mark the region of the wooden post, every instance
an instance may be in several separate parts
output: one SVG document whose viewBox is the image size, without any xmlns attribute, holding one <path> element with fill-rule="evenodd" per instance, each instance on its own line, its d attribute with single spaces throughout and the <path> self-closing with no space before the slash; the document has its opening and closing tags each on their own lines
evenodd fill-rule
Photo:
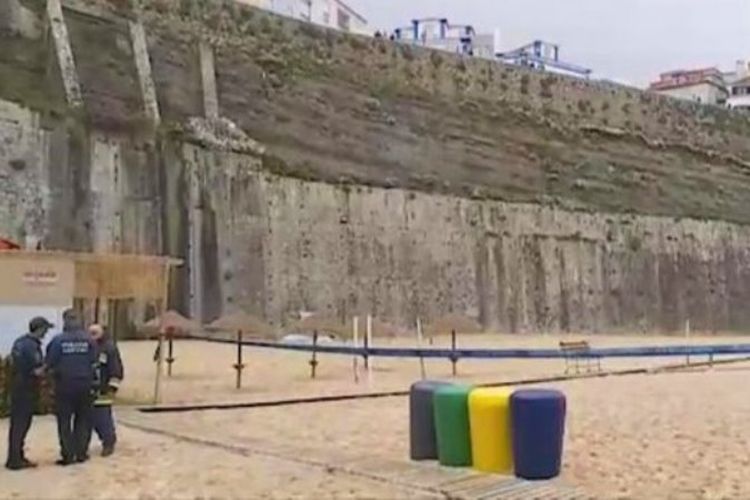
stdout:
<svg viewBox="0 0 750 500">
<path fill-rule="evenodd" d="M 353 347 L 358 347 L 358 336 L 359 338 L 358 329 L 358 317 L 353 317 Z M 353 358 L 353 367 L 354 379 L 355 383 L 359 384 L 358 365 L 358 358 L 359 356 L 355 354 Z"/>
<path fill-rule="evenodd" d="M 94 323 L 100 324 L 100 299 L 98 296 L 95 300 L 94 305 Z"/>
<path fill-rule="evenodd" d="M 153 400 L 154 404 L 159 404 L 161 400 L 161 381 L 163 369 L 163 363 L 164 359 L 163 350 L 164 335 L 165 331 L 163 323 L 159 329 L 156 360 L 157 369 L 156 374 Z M 162 281 L 162 296 L 161 305 L 159 313 L 162 317 L 162 322 L 164 313 L 168 308 L 170 271 L 171 271 L 170 265 L 166 264 L 163 270 Z"/>
<path fill-rule="evenodd" d="M 417 317 L 417 344 L 420 349 L 423 347 L 423 332 L 422 327 L 421 318 Z M 424 357 L 420 356 L 419 358 L 420 362 L 421 378 L 424 380 L 426 377 L 426 370 L 425 366 Z"/>
<path fill-rule="evenodd" d="M 314 330 L 313 337 L 313 346 L 312 355 L 311 359 L 309 363 L 311 367 L 311 379 L 316 379 L 316 370 L 318 365 L 317 356 L 318 332 Z"/>
<path fill-rule="evenodd" d="M 451 345 L 452 353 L 451 357 L 452 369 L 452 376 L 455 377 L 457 376 L 457 364 L 458 358 L 456 354 L 457 345 L 456 344 L 456 332 L 454 328 L 451 333 Z"/>
<path fill-rule="evenodd" d="M 242 373 L 245 366 L 243 362 L 243 347 L 242 342 L 243 338 L 243 334 L 242 330 L 238 330 L 237 335 L 237 358 L 236 363 L 234 367 L 236 371 L 236 389 L 241 389 L 242 383 Z"/>
</svg>

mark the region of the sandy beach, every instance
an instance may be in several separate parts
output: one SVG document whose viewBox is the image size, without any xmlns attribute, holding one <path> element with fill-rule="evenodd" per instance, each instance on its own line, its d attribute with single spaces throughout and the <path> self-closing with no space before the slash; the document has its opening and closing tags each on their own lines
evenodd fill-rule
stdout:
<svg viewBox="0 0 750 500">
<path fill-rule="evenodd" d="M 55 422 L 52 417 L 43 417 L 36 420 L 29 440 L 28 455 L 39 462 L 39 469 L 19 472 L 0 471 L 0 498 L 27 499 L 63 499 L 82 498 L 105 499 L 160 499 L 167 498 L 190 499 L 217 498 L 352 498 L 356 497 L 385 498 L 422 497 L 419 492 L 389 486 L 376 481 L 341 474 L 287 460 L 270 457 L 248 456 L 159 436 L 119 426 L 121 444 L 116 455 L 106 459 L 94 455 L 91 461 L 85 464 L 63 468 L 53 465 L 57 454 Z M 7 420 L 0 423 L 0 431 L 7 436 Z M 5 457 L 6 450 L 4 442 L 0 450 Z M 91 450 L 97 453 L 99 448 L 96 443 Z"/>
<path fill-rule="evenodd" d="M 408 400 L 404 397 L 387 398 L 267 408 L 156 414 L 144 414 L 131 405 L 118 408 L 121 443 L 117 456 L 66 469 L 55 468 L 56 440 L 52 417 L 38 418 L 30 435 L 29 454 L 42 463 L 38 470 L 19 473 L 0 471 L 0 497 L 5 498 L 317 498 L 324 497 L 371 498 L 431 497 L 423 488 L 377 480 L 384 467 L 408 467 Z M 675 372 L 621 376 L 543 384 L 565 392 L 569 408 L 563 472 L 559 482 L 598 498 L 750 498 L 750 459 L 746 453 L 750 442 L 750 394 L 746 384 L 750 362 Z M 351 357 L 322 356 L 318 380 L 309 380 L 308 355 L 247 349 L 246 388 L 234 390 L 233 347 L 184 341 L 177 344 L 173 378 L 165 377 L 163 394 L 165 403 L 263 401 L 292 397 L 403 389 L 420 377 L 418 361 L 377 361 L 372 383 L 353 381 Z M 504 360 L 495 362 L 463 361 L 458 366 L 462 382 L 509 381 L 563 373 L 563 361 Z M 122 343 L 127 370 L 124 400 L 147 402 L 153 389 L 153 343 Z M 461 341 L 472 346 L 551 346 L 560 340 L 554 337 L 475 337 Z M 685 338 L 597 337 L 592 342 L 594 346 L 684 344 Z M 681 359 L 605 360 L 603 367 L 607 370 L 685 362 Z M 450 379 L 450 362 L 428 362 L 428 377 Z M 733 343 L 733 337 L 690 338 L 690 343 Z M 2 421 L 0 433 L 7 434 L 7 421 Z"/>
</svg>

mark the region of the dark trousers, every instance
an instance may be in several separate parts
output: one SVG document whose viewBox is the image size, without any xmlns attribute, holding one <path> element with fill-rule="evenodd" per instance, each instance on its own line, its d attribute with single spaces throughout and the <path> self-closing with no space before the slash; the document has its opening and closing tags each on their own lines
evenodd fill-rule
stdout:
<svg viewBox="0 0 750 500">
<path fill-rule="evenodd" d="M 115 424 L 111 405 L 102 405 L 98 406 L 94 406 L 93 413 L 93 427 L 104 448 L 115 446 L 117 440 Z"/>
<path fill-rule="evenodd" d="M 73 384 L 69 386 L 60 383 L 56 388 L 56 413 L 62 460 L 71 461 L 87 457 L 91 432 L 92 402 L 89 384 Z"/>
<path fill-rule="evenodd" d="M 34 411 L 34 399 L 33 394 L 23 393 L 17 393 L 14 391 L 11 395 L 11 403 L 10 424 L 9 429 L 7 465 L 17 465 L 22 463 L 25 458 L 24 450 L 25 440 L 31 425 Z"/>
</svg>

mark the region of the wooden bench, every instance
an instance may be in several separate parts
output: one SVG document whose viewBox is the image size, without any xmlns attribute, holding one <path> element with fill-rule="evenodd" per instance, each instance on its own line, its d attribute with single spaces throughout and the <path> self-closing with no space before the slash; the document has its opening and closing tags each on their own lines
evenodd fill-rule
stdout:
<svg viewBox="0 0 750 500">
<path fill-rule="evenodd" d="M 596 360 L 597 370 L 601 372 L 601 356 L 591 355 L 591 345 L 586 341 L 561 341 L 558 345 L 564 356 L 565 362 L 565 374 L 569 373 L 574 365 L 576 374 L 580 373 L 581 361 L 584 360 L 587 372 L 591 372 L 593 363 Z"/>
</svg>

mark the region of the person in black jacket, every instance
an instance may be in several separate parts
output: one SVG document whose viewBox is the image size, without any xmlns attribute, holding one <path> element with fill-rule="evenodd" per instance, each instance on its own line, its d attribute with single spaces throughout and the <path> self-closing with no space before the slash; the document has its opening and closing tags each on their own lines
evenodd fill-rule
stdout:
<svg viewBox="0 0 750 500">
<path fill-rule="evenodd" d="M 76 312 L 69 310 L 63 314 L 63 332 L 53 338 L 47 348 L 46 362 L 47 368 L 54 374 L 56 414 L 61 451 L 61 458 L 56 464 L 65 466 L 77 462 L 84 462 L 88 460 L 88 449 L 91 432 L 91 417 L 96 390 L 98 386 L 97 349 L 96 343 L 90 338 Z"/>
<path fill-rule="evenodd" d="M 27 459 L 24 452 L 25 439 L 31 426 L 35 406 L 38 396 L 40 379 L 44 374 L 44 367 L 42 351 L 42 341 L 47 332 L 53 325 L 43 317 L 38 317 L 31 320 L 29 326 L 29 333 L 17 339 L 13 345 L 11 355 L 13 367 L 13 375 L 11 389 L 11 406 L 8 453 L 7 460 L 5 465 L 8 470 L 18 470 L 35 467 L 37 465 Z"/>
<path fill-rule="evenodd" d="M 116 345 L 106 334 L 103 327 L 97 324 L 89 326 L 89 333 L 98 346 L 99 386 L 98 396 L 94 403 L 93 418 L 93 427 L 102 444 L 102 456 L 107 457 L 114 453 L 117 438 L 115 424 L 112 411 L 113 399 L 119 388 L 124 376 L 124 371 L 120 353 Z"/>
</svg>

